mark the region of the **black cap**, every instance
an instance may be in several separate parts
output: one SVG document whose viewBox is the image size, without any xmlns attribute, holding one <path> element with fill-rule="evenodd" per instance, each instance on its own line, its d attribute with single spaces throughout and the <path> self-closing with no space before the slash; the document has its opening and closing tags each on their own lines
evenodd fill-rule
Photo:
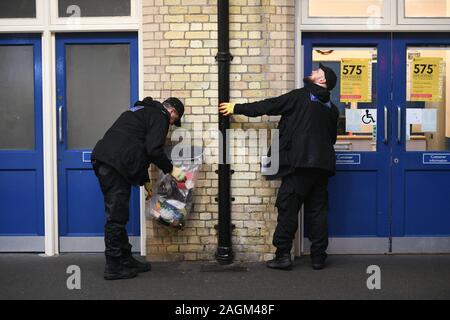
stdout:
<svg viewBox="0 0 450 320">
<path fill-rule="evenodd" d="M 141 101 L 145 104 L 152 104 L 153 100 L 153 98 L 151 97 L 146 97 Z"/>
<path fill-rule="evenodd" d="M 323 70 L 325 74 L 325 76 L 327 88 L 330 91 L 334 89 L 336 85 L 337 81 L 337 77 L 335 72 L 330 68 L 323 65 L 324 64 L 319 63 L 319 68 Z"/>
<path fill-rule="evenodd" d="M 178 127 L 182 126 L 181 125 L 181 117 L 183 116 L 184 112 L 184 106 L 182 102 L 177 98 L 173 97 L 171 97 L 167 99 L 163 102 L 170 104 L 173 108 L 174 107 L 177 112 L 179 116 L 179 118 L 174 124 Z"/>
</svg>

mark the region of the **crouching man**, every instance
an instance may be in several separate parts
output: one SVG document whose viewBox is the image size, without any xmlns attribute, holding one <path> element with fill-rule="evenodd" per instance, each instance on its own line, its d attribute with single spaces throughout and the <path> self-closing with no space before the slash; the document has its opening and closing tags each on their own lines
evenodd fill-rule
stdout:
<svg viewBox="0 0 450 320">
<path fill-rule="evenodd" d="M 144 186 L 150 194 L 149 185 L 148 167 L 152 162 L 165 173 L 170 173 L 177 180 L 182 182 L 185 178 L 185 173 L 179 168 L 174 166 L 163 151 L 163 148 L 168 131 L 170 125 L 181 126 L 180 120 L 184 112 L 184 105 L 178 98 L 170 98 L 161 103 L 148 97 L 141 101 L 137 101 L 131 109 L 123 112 L 107 132 L 102 139 L 98 141 L 91 156 L 93 168 L 98 179 L 104 198 L 106 216 L 105 233 L 104 237 L 106 262 L 104 276 L 105 280 L 123 279 L 136 277 L 137 273 L 150 271 L 151 267 L 149 263 L 139 261 L 133 258 L 126 228 L 129 218 L 129 203 L 132 185 Z"/>
</svg>

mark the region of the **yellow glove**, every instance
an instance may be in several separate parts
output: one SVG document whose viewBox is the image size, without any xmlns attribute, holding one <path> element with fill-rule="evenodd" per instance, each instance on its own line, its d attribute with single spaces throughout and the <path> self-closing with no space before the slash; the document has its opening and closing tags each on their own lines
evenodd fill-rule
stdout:
<svg viewBox="0 0 450 320">
<path fill-rule="evenodd" d="M 224 116 L 228 116 L 229 114 L 233 114 L 234 112 L 235 103 L 229 102 L 221 102 L 219 106 L 219 112 Z"/>
<path fill-rule="evenodd" d="M 171 175 L 178 181 L 184 181 L 186 179 L 185 174 L 181 168 L 177 167 L 174 166 L 172 170 Z"/>
<path fill-rule="evenodd" d="M 150 182 L 146 182 L 144 185 L 144 186 L 146 193 L 146 198 L 144 199 L 148 200 L 152 195 L 152 183 Z"/>
</svg>

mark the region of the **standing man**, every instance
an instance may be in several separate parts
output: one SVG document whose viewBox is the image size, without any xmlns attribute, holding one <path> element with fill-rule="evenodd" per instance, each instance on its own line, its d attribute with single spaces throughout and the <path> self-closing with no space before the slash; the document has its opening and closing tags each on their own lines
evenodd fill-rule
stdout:
<svg viewBox="0 0 450 320">
<path fill-rule="evenodd" d="M 144 185 L 147 192 L 151 194 L 148 170 L 150 163 L 154 163 L 165 173 L 170 173 L 177 181 L 184 181 L 185 175 L 181 169 L 174 166 L 164 153 L 163 148 L 168 131 L 170 125 L 181 126 L 180 120 L 184 112 L 184 105 L 178 98 L 170 98 L 161 103 L 148 97 L 141 101 L 137 101 L 131 109 L 123 112 L 107 132 L 102 139 L 97 142 L 91 157 L 94 170 L 99 182 L 104 198 L 106 214 L 105 235 L 105 247 L 106 265 L 103 277 L 107 280 L 133 278 L 140 272 L 150 271 L 151 267 L 149 263 L 140 262 L 132 257 L 126 226 L 129 219 L 129 202 L 132 185 Z"/>
<path fill-rule="evenodd" d="M 327 216 L 328 196 L 327 189 L 329 177 L 335 174 L 335 155 L 334 146 L 337 136 L 337 123 L 339 112 L 337 108 L 330 100 L 330 92 L 336 85 L 337 77 L 332 69 L 321 64 L 319 68 L 313 71 L 310 76 L 304 79 L 305 86 L 275 98 L 271 98 L 253 103 L 237 104 L 228 102 L 220 104 L 219 110 L 224 116 L 234 113 L 254 117 L 265 115 L 282 115 L 278 126 L 280 141 L 279 151 L 280 167 L 278 175 L 282 180 L 275 205 L 278 210 L 277 224 L 273 238 L 273 244 L 276 248 L 276 254 L 274 259 L 267 262 L 269 268 L 292 270 L 291 251 L 292 245 L 298 225 L 298 213 L 303 203 L 306 224 L 309 230 L 309 236 L 311 243 L 312 268 L 316 270 L 324 268 L 328 243 L 328 229 Z"/>
</svg>

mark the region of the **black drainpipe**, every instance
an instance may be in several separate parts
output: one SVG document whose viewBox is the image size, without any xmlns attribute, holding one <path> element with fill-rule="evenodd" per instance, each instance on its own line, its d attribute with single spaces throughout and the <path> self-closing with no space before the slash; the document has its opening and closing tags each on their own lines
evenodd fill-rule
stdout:
<svg viewBox="0 0 450 320">
<path fill-rule="evenodd" d="M 218 217 L 218 247 L 215 256 L 218 263 L 224 265 L 233 263 L 233 256 L 231 238 L 232 225 L 231 224 L 231 207 L 230 186 L 230 176 L 232 173 L 230 170 L 230 165 L 227 160 L 228 145 L 227 144 L 227 130 L 230 126 L 230 121 L 228 116 L 223 116 L 219 113 L 219 129 L 221 133 L 222 140 L 221 147 L 219 154 L 218 176 L 218 207 L 219 212 Z M 218 62 L 218 73 L 219 103 L 223 102 L 227 102 L 231 99 L 229 95 L 230 89 L 229 81 L 230 79 L 230 63 L 232 59 L 229 49 L 229 0 L 218 0 L 218 52 L 216 58 Z"/>
</svg>

